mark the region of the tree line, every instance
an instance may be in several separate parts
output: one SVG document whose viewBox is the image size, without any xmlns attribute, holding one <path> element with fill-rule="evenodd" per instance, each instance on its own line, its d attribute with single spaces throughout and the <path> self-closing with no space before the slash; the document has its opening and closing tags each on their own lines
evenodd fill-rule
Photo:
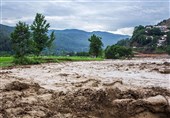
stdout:
<svg viewBox="0 0 170 118">
<path fill-rule="evenodd" d="M 50 47 L 55 39 L 55 36 L 53 31 L 49 36 L 48 34 L 48 30 L 50 26 L 46 19 L 45 21 L 45 16 L 41 14 L 37 13 L 33 22 L 30 26 L 24 22 L 19 21 L 16 25 L 15 29 L 11 34 L 11 38 L 12 48 L 14 52 L 15 55 L 14 56 L 15 60 L 13 61 L 17 64 L 24 64 L 31 63 L 29 62 L 30 60 L 26 57 L 31 54 L 32 55 L 39 56 L 43 50 Z M 97 36 L 94 34 L 87 40 L 90 42 L 89 49 L 89 53 L 78 53 L 78 55 L 82 56 L 87 55 L 85 56 L 99 57 L 103 57 L 103 55 L 107 58 L 111 58 L 116 59 L 124 57 L 128 57 L 132 56 L 132 50 L 125 47 L 112 45 L 113 46 L 109 46 L 104 50 L 102 49 L 103 45 L 102 41 L 101 40 L 102 38 Z"/>
<path fill-rule="evenodd" d="M 116 59 L 125 58 L 129 58 L 133 56 L 133 53 L 131 48 L 129 48 L 122 46 L 115 45 L 109 46 L 107 46 L 105 50 L 102 50 L 103 44 L 101 40 L 102 38 L 97 36 L 93 34 L 89 40 L 90 42 L 90 47 L 89 54 L 94 57 L 101 57 L 103 56 L 108 59 Z"/>
<path fill-rule="evenodd" d="M 30 26 L 24 22 L 19 21 L 16 25 L 15 29 L 11 34 L 11 38 L 12 48 L 15 54 L 14 58 L 16 59 L 13 61 L 17 64 L 22 64 L 29 63 L 29 59 L 25 57 L 30 54 L 34 55 L 39 56 L 44 49 L 50 47 L 55 38 L 54 33 L 54 32 L 51 33 L 49 37 L 48 34 L 48 29 L 50 26 L 50 25 L 42 14 L 37 13 L 32 25 Z"/>
</svg>

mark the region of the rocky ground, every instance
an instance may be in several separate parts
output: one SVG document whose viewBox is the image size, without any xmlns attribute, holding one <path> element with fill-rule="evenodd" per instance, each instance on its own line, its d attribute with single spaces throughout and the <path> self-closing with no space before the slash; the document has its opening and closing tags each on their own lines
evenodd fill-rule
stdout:
<svg viewBox="0 0 170 118">
<path fill-rule="evenodd" d="M 169 118 L 170 114 L 170 60 L 167 58 L 158 59 L 148 58 L 143 59 L 121 60 L 109 60 L 97 62 L 75 62 L 55 63 L 27 66 L 23 66 L 0 69 L 0 118 L 30 118 L 35 117 L 50 118 L 76 118 L 80 117 L 89 118 Z"/>
</svg>

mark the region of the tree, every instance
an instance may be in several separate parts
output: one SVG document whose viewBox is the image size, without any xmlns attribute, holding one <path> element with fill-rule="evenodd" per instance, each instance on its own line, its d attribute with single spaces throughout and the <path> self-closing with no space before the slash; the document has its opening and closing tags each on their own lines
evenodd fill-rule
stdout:
<svg viewBox="0 0 170 118">
<path fill-rule="evenodd" d="M 91 38 L 87 40 L 90 42 L 90 47 L 89 54 L 96 57 L 100 56 L 102 53 L 102 48 L 103 44 L 101 40 L 102 38 L 97 36 L 94 34 L 90 37 Z"/>
<path fill-rule="evenodd" d="M 15 62 L 15 63 L 20 64 L 24 64 L 26 59 L 25 56 L 29 53 L 30 45 L 29 47 L 30 43 L 30 34 L 29 27 L 26 23 L 22 22 L 18 22 L 20 23 L 16 24 L 16 26 L 15 30 L 11 33 L 11 37 L 12 47 L 15 54 L 14 58 L 16 59 Z"/>
<path fill-rule="evenodd" d="M 126 57 L 130 58 L 129 57 L 133 56 L 132 49 L 131 48 L 127 48 L 123 46 L 113 45 L 111 46 L 107 46 L 107 48 L 105 50 L 105 57 L 108 59 L 117 59 Z"/>
<path fill-rule="evenodd" d="M 50 24 L 45 20 L 45 16 L 44 16 L 41 14 L 37 13 L 34 22 L 33 20 L 33 24 L 31 26 L 32 33 L 32 37 L 34 42 L 35 52 L 35 53 L 38 57 L 43 50 L 44 49 L 51 46 L 51 45 L 55 38 L 54 33 L 53 31 L 50 36 L 50 38 L 47 33 L 48 33 L 48 29 L 50 26 Z"/>
</svg>

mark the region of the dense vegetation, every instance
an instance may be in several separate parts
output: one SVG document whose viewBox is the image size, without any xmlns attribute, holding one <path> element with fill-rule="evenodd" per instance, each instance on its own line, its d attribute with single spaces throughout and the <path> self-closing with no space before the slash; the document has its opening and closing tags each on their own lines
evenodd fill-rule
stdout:
<svg viewBox="0 0 170 118">
<path fill-rule="evenodd" d="M 131 45 L 138 47 L 154 47 L 157 45 L 155 45 L 162 34 L 159 28 L 147 29 L 146 30 L 144 26 L 137 26 L 139 27 L 135 27 L 135 29 L 133 33 L 133 35 L 131 39 Z"/>
<path fill-rule="evenodd" d="M 90 55 L 96 57 L 98 57 L 102 55 L 102 50 L 103 44 L 101 40 L 102 38 L 97 36 L 94 34 L 88 39 L 90 43 L 90 44 L 89 48 L 90 46 L 89 53 Z"/>
<path fill-rule="evenodd" d="M 42 51 L 47 47 L 50 47 L 55 38 L 54 36 L 54 32 L 51 33 L 50 37 L 48 37 L 47 33 L 50 26 L 44 18 L 46 18 L 41 14 L 36 14 L 35 20 L 31 26 L 31 33 L 29 27 L 26 23 L 18 21 L 20 22 L 17 24 L 15 29 L 11 34 L 12 47 L 14 52 L 15 64 L 26 64 L 33 63 L 26 57 L 28 54 L 32 54 L 38 56 L 39 56 Z"/>
<path fill-rule="evenodd" d="M 164 32 L 160 30 L 160 28 L 152 26 L 147 26 L 145 27 L 141 25 L 135 27 L 132 37 L 129 39 L 125 39 L 118 41 L 116 45 L 128 47 L 133 47 L 133 50 L 138 52 L 147 53 L 165 53 L 169 50 L 170 40 L 170 31 L 168 32 Z M 168 21 L 163 21 L 165 22 L 160 23 L 158 24 L 163 24 Z M 165 39 L 166 37 L 166 41 Z M 163 43 L 160 43 L 161 42 Z"/>
<path fill-rule="evenodd" d="M 28 60 L 27 60 L 26 56 L 30 53 L 30 34 L 31 34 L 29 30 L 29 26 L 26 23 L 22 22 L 18 22 L 20 23 L 16 24 L 16 28 L 15 28 L 14 32 L 11 33 L 11 41 L 13 50 L 15 54 L 14 56 L 15 60 L 14 62 L 17 64 L 26 64 Z"/>
<path fill-rule="evenodd" d="M 129 48 L 121 46 L 115 45 L 111 45 L 113 46 L 107 46 L 107 48 L 105 50 L 105 57 L 108 59 L 116 59 L 125 58 L 129 58 L 133 56 L 133 53 L 131 48 Z"/>
<path fill-rule="evenodd" d="M 45 16 L 41 15 L 43 14 L 38 14 L 37 12 L 34 22 L 33 20 L 33 24 L 31 25 L 32 35 L 33 43 L 34 51 L 34 55 L 35 53 L 38 57 L 42 51 L 46 48 L 48 47 L 49 48 L 52 44 L 52 43 L 55 39 L 54 32 L 51 33 L 50 37 L 48 37 L 48 29 L 50 26 L 50 24 L 45 20 Z"/>
<path fill-rule="evenodd" d="M 133 56 L 133 51 L 148 53 L 164 53 L 165 51 L 170 55 L 170 32 L 162 32 L 159 28 L 151 26 L 151 28 L 145 27 L 140 25 L 136 27 L 131 38 L 128 38 L 118 41 L 117 44 L 111 46 L 107 46 L 105 50 L 103 51 L 104 44 L 100 34 L 103 34 L 112 37 L 112 35 L 104 32 L 96 32 L 86 41 L 86 45 L 83 46 L 84 40 L 79 40 L 80 41 L 75 40 L 76 44 L 75 44 L 68 38 L 70 37 L 74 37 L 78 39 L 77 34 L 83 37 L 88 37 L 87 33 L 79 30 L 64 30 L 65 33 L 61 35 L 61 30 L 59 34 L 52 31 L 48 31 L 50 24 L 45 20 L 45 16 L 41 14 L 37 14 L 31 26 L 28 26 L 25 22 L 20 22 L 17 24 L 15 29 L 10 27 L 3 26 L 4 29 L 0 31 L 0 55 L 11 54 L 15 54 L 14 58 L 10 57 L 2 57 L 0 60 L 0 66 L 8 66 L 13 65 L 12 60 L 13 60 L 18 64 L 40 63 L 47 62 L 71 61 L 97 60 L 102 60 L 102 58 L 93 58 L 96 57 L 101 57 L 109 59 L 120 59 L 129 58 Z M 59 53 L 54 53 L 56 46 L 52 49 L 51 47 L 53 41 L 56 45 L 55 34 L 58 37 L 68 37 L 65 41 L 71 45 L 73 44 L 73 48 L 75 48 L 76 52 L 68 48 L 68 51 L 64 49 L 59 50 L 58 49 Z M 165 42 L 163 42 L 161 46 L 157 45 L 160 39 L 166 34 L 167 38 Z M 58 54 L 60 55 L 64 55 L 64 57 L 56 56 L 41 57 L 39 55 L 43 53 L 45 55 L 54 55 Z M 168 21 L 164 21 L 159 24 L 166 24 Z M 58 42 L 58 43 L 68 47 L 68 46 L 62 43 Z M 114 43 L 109 42 L 110 45 Z M 39 57 L 35 57 L 34 55 L 39 56 Z M 79 47 L 76 47 L 77 43 Z M 89 48 L 89 52 L 87 52 L 88 50 Z M 10 35 L 11 33 L 11 39 Z"/>
<path fill-rule="evenodd" d="M 89 48 L 89 43 L 88 38 L 89 40 L 90 36 L 94 34 L 100 37 L 102 37 L 102 41 L 105 47 L 104 47 L 105 49 L 107 45 L 114 44 L 118 41 L 124 38 L 128 38 L 130 36 L 124 35 L 114 34 L 107 32 L 96 31 L 92 32 L 87 32 L 82 30 L 72 29 L 68 29 L 64 30 L 51 30 L 48 31 L 48 35 L 49 35 L 54 31 L 55 39 L 51 48 L 51 50 L 44 50 L 41 54 L 47 55 L 50 51 L 50 54 L 61 55 L 63 54 L 63 52 L 69 53 L 70 52 L 88 52 Z M 14 31 L 14 27 L 11 27 L 0 24 L 0 53 L 4 53 L 2 55 L 6 54 L 9 55 L 12 53 L 11 45 L 10 40 L 10 33 Z M 1 35 L 2 34 L 4 35 Z"/>
</svg>

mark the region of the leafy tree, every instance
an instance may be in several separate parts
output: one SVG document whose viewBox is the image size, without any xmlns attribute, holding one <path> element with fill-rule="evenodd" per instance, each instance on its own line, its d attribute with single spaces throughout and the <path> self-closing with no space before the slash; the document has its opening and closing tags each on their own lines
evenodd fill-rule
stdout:
<svg viewBox="0 0 170 118">
<path fill-rule="evenodd" d="M 136 46 L 141 46 L 140 42 L 141 44 L 141 40 L 142 42 L 145 38 L 145 27 L 141 25 L 136 27 L 135 27 L 132 37 L 130 40 L 131 40 L 130 43 L 131 45 Z"/>
<path fill-rule="evenodd" d="M 161 28 L 153 28 L 151 29 L 147 29 L 147 34 L 151 36 L 155 35 L 158 36 L 164 35 L 163 34 L 160 29 Z"/>
<path fill-rule="evenodd" d="M 25 56 L 29 53 L 30 41 L 30 34 L 29 27 L 26 23 L 22 22 L 18 22 L 20 23 L 16 24 L 16 28 L 15 29 L 11 34 L 11 40 L 14 53 L 15 51 L 15 56 L 14 56 L 16 60 L 15 59 L 15 63 L 24 64 L 26 60 Z"/>
<path fill-rule="evenodd" d="M 110 46 L 106 46 L 108 47 L 105 49 L 105 57 L 108 59 L 117 59 L 126 57 L 130 58 L 129 57 L 133 56 L 132 49 L 131 48 L 127 48 L 122 46 L 114 45 Z"/>
<path fill-rule="evenodd" d="M 44 16 L 41 14 L 37 13 L 34 22 L 33 20 L 33 24 L 31 26 L 32 34 L 33 32 L 32 37 L 34 42 L 35 52 L 35 53 L 38 57 L 43 50 L 44 49 L 51 46 L 51 45 L 55 38 L 54 33 L 53 31 L 50 36 L 50 38 L 47 33 L 48 33 L 48 29 L 50 26 L 50 24 L 45 20 L 45 16 Z"/>
<path fill-rule="evenodd" d="M 102 48 L 103 44 L 101 40 L 102 38 L 97 36 L 94 34 L 90 37 L 91 38 L 87 40 L 90 42 L 90 47 L 89 54 L 96 57 L 100 56 L 102 53 Z"/>
</svg>

